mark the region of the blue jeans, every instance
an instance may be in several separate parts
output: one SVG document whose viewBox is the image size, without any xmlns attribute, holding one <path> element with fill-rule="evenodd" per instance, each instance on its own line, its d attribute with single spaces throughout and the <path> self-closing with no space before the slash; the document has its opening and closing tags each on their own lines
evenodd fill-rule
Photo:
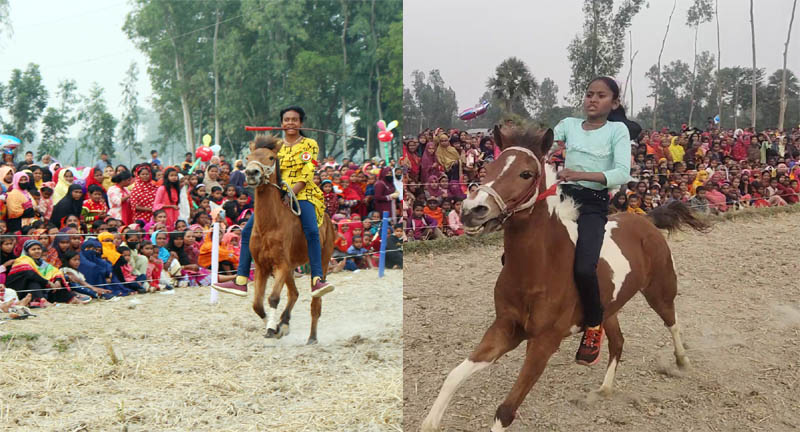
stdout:
<svg viewBox="0 0 800 432">
<path fill-rule="evenodd" d="M 302 226 L 307 242 L 311 272 L 312 277 L 322 277 L 321 248 L 320 237 L 317 222 L 315 207 L 312 203 L 306 200 L 300 200 L 299 203 L 301 211 L 300 217 Z M 237 276 L 249 276 L 252 262 L 252 257 L 249 246 L 250 238 L 252 232 L 255 215 L 252 214 L 242 231 L 239 263 L 237 270 Z"/>
</svg>

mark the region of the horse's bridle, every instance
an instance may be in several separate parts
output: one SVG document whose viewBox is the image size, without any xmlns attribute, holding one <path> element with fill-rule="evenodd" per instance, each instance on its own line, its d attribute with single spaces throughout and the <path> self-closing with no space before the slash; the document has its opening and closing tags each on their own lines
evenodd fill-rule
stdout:
<svg viewBox="0 0 800 432">
<path fill-rule="evenodd" d="M 278 180 L 277 184 L 272 182 L 269 180 L 272 174 L 279 170 L 279 162 L 276 158 L 274 165 L 269 166 L 255 160 L 248 161 L 245 167 L 245 170 L 252 166 L 260 171 L 262 175 L 262 179 L 260 183 L 251 186 L 257 187 L 263 185 L 267 185 L 275 187 L 279 191 L 283 191 L 283 186 L 286 186 L 286 192 L 291 202 L 290 209 L 296 216 L 300 216 L 299 202 L 291 187 L 277 175 Z"/>
<path fill-rule="evenodd" d="M 530 150 L 526 148 L 518 146 L 512 146 L 503 150 L 500 154 L 510 151 L 517 151 L 525 153 L 536 161 L 538 169 L 538 176 L 531 187 L 524 191 L 521 195 L 506 202 L 498 192 L 488 184 L 479 186 L 477 191 L 483 191 L 492 197 L 501 212 L 500 216 L 501 218 L 500 223 L 502 224 L 509 218 L 516 213 L 527 209 L 531 209 L 538 202 L 546 198 L 555 194 L 558 182 L 554 183 L 545 191 L 540 194 L 539 189 L 540 184 L 545 175 L 543 165 L 537 156 Z"/>
</svg>

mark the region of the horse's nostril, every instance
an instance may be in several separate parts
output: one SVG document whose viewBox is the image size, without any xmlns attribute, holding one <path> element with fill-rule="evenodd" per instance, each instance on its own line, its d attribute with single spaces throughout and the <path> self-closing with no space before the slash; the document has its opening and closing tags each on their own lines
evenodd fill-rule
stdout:
<svg viewBox="0 0 800 432">
<path fill-rule="evenodd" d="M 253 176 L 257 175 L 257 170 L 246 170 L 245 173 L 248 176 Z"/>
<path fill-rule="evenodd" d="M 484 216 L 489 212 L 489 208 L 487 206 L 483 205 L 478 205 L 471 209 L 471 211 L 476 217 L 480 218 Z"/>
</svg>

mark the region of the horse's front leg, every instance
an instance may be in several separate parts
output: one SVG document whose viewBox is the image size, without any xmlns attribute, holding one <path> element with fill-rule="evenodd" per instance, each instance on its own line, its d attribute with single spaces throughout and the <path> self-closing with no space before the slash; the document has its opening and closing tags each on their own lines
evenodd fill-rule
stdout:
<svg viewBox="0 0 800 432">
<path fill-rule="evenodd" d="M 288 336 L 290 332 L 290 324 L 291 313 L 296 302 L 299 296 L 299 293 L 294 279 L 291 275 L 286 277 L 286 283 L 288 294 L 287 304 L 284 309 L 281 315 L 277 331 L 278 338 Z"/>
<path fill-rule="evenodd" d="M 271 293 L 268 299 L 269 307 L 267 315 L 267 338 L 280 338 L 277 331 L 278 319 L 278 313 L 277 309 L 280 299 L 281 292 L 289 274 L 288 266 L 284 264 L 284 265 L 275 266 L 273 275 L 275 279 Z"/>
<path fill-rule="evenodd" d="M 456 391 L 470 376 L 482 369 L 489 366 L 503 355 L 517 347 L 524 337 L 515 322 L 508 320 L 501 320 L 497 319 L 490 327 L 484 335 L 480 343 L 467 359 L 449 373 L 428 415 L 420 426 L 423 432 L 437 431 L 444 413 Z"/>
<path fill-rule="evenodd" d="M 510 426 L 517 414 L 517 410 L 543 371 L 549 359 L 558 348 L 563 337 L 563 332 L 549 331 L 529 339 L 526 350 L 526 357 L 520 373 L 509 394 L 501 405 L 497 409 L 493 425 L 491 429 L 492 432 L 503 432 Z"/>
</svg>

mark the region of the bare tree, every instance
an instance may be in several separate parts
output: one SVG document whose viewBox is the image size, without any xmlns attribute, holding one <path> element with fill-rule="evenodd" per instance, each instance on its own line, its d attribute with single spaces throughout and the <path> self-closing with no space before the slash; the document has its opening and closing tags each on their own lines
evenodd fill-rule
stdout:
<svg viewBox="0 0 800 432">
<path fill-rule="evenodd" d="M 343 78 L 347 80 L 347 44 L 346 42 L 349 18 L 348 10 L 346 1 L 341 0 L 341 2 L 344 18 L 344 22 L 341 36 L 343 60 L 342 67 Z M 342 131 L 343 149 L 343 155 L 348 158 L 347 149 L 347 132 L 346 127 L 347 107 L 345 93 L 343 90 L 341 98 Z"/>
<path fill-rule="evenodd" d="M 717 97 L 718 117 L 720 120 L 720 127 L 722 127 L 722 91 L 720 81 L 721 55 L 720 35 L 719 26 L 719 21 L 718 8 L 719 0 L 715 0 L 715 11 L 717 38 L 718 53 L 717 58 L 717 72 L 716 77 Z"/>
<path fill-rule="evenodd" d="M 695 106 L 695 95 L 697 60 L 697 44 L 700 25 L 709 21 L 712 19 L 711 0 L 694 0 L 693 5 L 689 8 L 687 18 L 687 25 L 693 27 L 695 31 L 694 38 L 694 54 L 690 100 L 690 107 L 688 125 L 692 126 L 693 115 Z"/>
<path fill-rule="evenodd" d="M 797 0 L 794 0 L 785 47 L 783 55 L 783 63 L 782 78 L 780 94 L 780 108 L 778 124 L 778 129 L 783 129 L 784 125 L 785 113 L 787 105 L 786 91 L 787 75 L 787 62 L 788 50 L 793 23 L 797 4 Z"/>
<path fill-rule="evenodd" d="M 757 105 L 756 101 L 757 93 L 757 77 L 756 52 L 753 9 L 753 0 L 750 0 L 750 18 L 751 30 L 752 52 L 753 67 L 752 72 L 752 91 L 751 118 L 751 127 L 756 128 L 756 113 Z"/>
<path fill-rule="evenodd" d="M 220 87 L 219 82 L 219 65 L 217 59 L 217 45 L 221 14 L 218 8 L 215 12 L 216 18 L 213 41 L 213 54 L 214 84 L 214 138 L 213 145 L 220 145 L 221 129 L 219 112 L 218 108 L 219 104 L 219 93 Z"/>
<path fill-rule="evenodd" d="M 630 94 L 631 96 L 628 111 L 632 115 L 634 111 L 633 86 L 633 62 L 639 51 L 633 52 L 632 32 L 629 31 L 630 45 L 629 59 L 630 65 L 623 92 L 621 99 L 625 101 L 625 96 L 629 85 L 630 87 Z"/>
<path fill-rule="evenodd" d="M 661 61 L 664 48 L 667 36 L 669 31 L 672 18 L 677 4 L 677 0 L 674 0 L 672 10 L 669 16 L 667 25 L 658 58 L 657 67 L 657 74 L 656 87 L 654 93 L 654 100 L 653 113 L 652 128 L 654 131 L 657 127 L 658 95 L 661 85 Z"/>
</svg>

